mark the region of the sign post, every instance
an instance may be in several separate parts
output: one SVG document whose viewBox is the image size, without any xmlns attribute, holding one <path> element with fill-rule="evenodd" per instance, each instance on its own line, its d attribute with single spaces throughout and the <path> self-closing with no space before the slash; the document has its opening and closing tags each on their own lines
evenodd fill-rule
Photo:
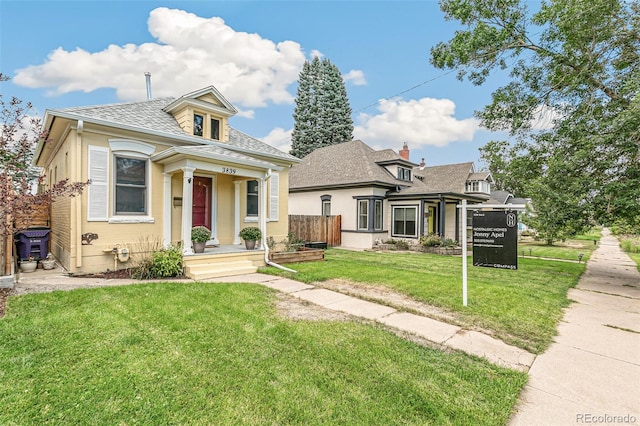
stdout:
<svg viewBox="0 0 640 426">
<path fill-rule="evenodd" d="M 468 292 L 467 277 L 468 273 L 467 268 L 468 255 L 467 244 L 467 210 L 473 210 L 472 234 L 473 256 L 473 265 L 513 270 L 517 269 L 517 215 L 514 211 L 525 211 L 525 205 L 479 204 L 468 205 L 466 200 L 462 200 L 461 204 L 456 207 L 461 208 L 462 218 L 462 262 L 463 306 L 467 306 Z"/>
</svg>

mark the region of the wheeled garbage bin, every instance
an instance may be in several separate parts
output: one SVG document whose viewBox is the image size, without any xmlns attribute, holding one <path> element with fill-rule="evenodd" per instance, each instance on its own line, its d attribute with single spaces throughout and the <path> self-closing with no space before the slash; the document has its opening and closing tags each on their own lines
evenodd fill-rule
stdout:
<svg viewBox="0 0 640 426">
<path fill-rule="evenodd" d="M 39 228 L 31 228 L 17 232 L 14 236 L 16 245 L 17 252 L 19 259 L 27 259 L 31 257 L 38 259 L 42 259 L 46 257 L 49 251 L 49 238 L 50 228 L 46 227 Z"/>
</svg>

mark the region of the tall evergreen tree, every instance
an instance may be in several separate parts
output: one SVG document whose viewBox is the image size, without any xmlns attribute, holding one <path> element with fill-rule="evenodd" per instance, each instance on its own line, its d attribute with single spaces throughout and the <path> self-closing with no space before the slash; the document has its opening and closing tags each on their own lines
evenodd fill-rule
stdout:
<svg viewBox="0 0 640 426">
<path fill-rule="evenodd" d="M 326 58 L 321 60 L 316 57 L 311 62 L 306 61 L 300 74 L 295 107 L 293 116 L 295 121 L 292 137 L 292 145 L 291 154 L 301 158 L 318 148 L 351 140 L 353 132 L 353 122 L 351 116 L 352 111 L 347 96 L 346 88 L 339 69 Z"/>
</svg>

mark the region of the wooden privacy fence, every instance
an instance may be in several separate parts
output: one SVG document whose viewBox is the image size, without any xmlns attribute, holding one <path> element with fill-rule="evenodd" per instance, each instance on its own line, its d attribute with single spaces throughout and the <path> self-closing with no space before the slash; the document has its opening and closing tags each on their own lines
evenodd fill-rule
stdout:
<svg viewBox="0 0 640 426">
<path fill-rule="evenodd" d="M 327 216 L 293 215 L 289 215 L 289 232 L 295 234 L 298 239 L 313 242 L 326 242 L 328 246 L 336 247 L 341 245 L 341 216 Z"/>
</svg>

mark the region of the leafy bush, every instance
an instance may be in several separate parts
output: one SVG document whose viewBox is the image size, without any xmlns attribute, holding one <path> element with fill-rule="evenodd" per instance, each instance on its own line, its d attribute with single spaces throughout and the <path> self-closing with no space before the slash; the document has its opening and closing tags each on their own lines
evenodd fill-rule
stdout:
<svg viewBox="0 0 640 426">
<path fill-rule="evenodd" d="M 421 236 L 419 239 L 419 243 L 424 246 L 427 247 L 438 247 L 443 245 L 443 241 L 439 235 L 437 234 L 429 234 L 427 235 Z"/>
<path fill-rule="evenodd" d="M 458 245 L 457 241 L 453 239 L 447 238 L 442 240 L 442 246 L 445 247 L 457 247 Z"/>
<path fill-rule="evenodd" d="M 387 241 L 386 240 L 386 244 L 390 244 L 395 245 L 398 250 L 407 250 L 409 249 L 409 245 L 408 241 L 391 239 Z"/>
<path fill-rule="evenodd" d="M 183 255 L 180 246 L 170 246 L 154 252 L 151 256 L 144 259 L 135 267 L 131 271 L 132 278 L 139 279 L 149 279 L 175 277 L 183 276 Z"/>
<path fill-rule="evenodd" d="M 630 253 L 640 253 L 640 236 L 627 236 L 621 238 L 620 241 L 621 247 L 625 252 Z"/>
</svg>

